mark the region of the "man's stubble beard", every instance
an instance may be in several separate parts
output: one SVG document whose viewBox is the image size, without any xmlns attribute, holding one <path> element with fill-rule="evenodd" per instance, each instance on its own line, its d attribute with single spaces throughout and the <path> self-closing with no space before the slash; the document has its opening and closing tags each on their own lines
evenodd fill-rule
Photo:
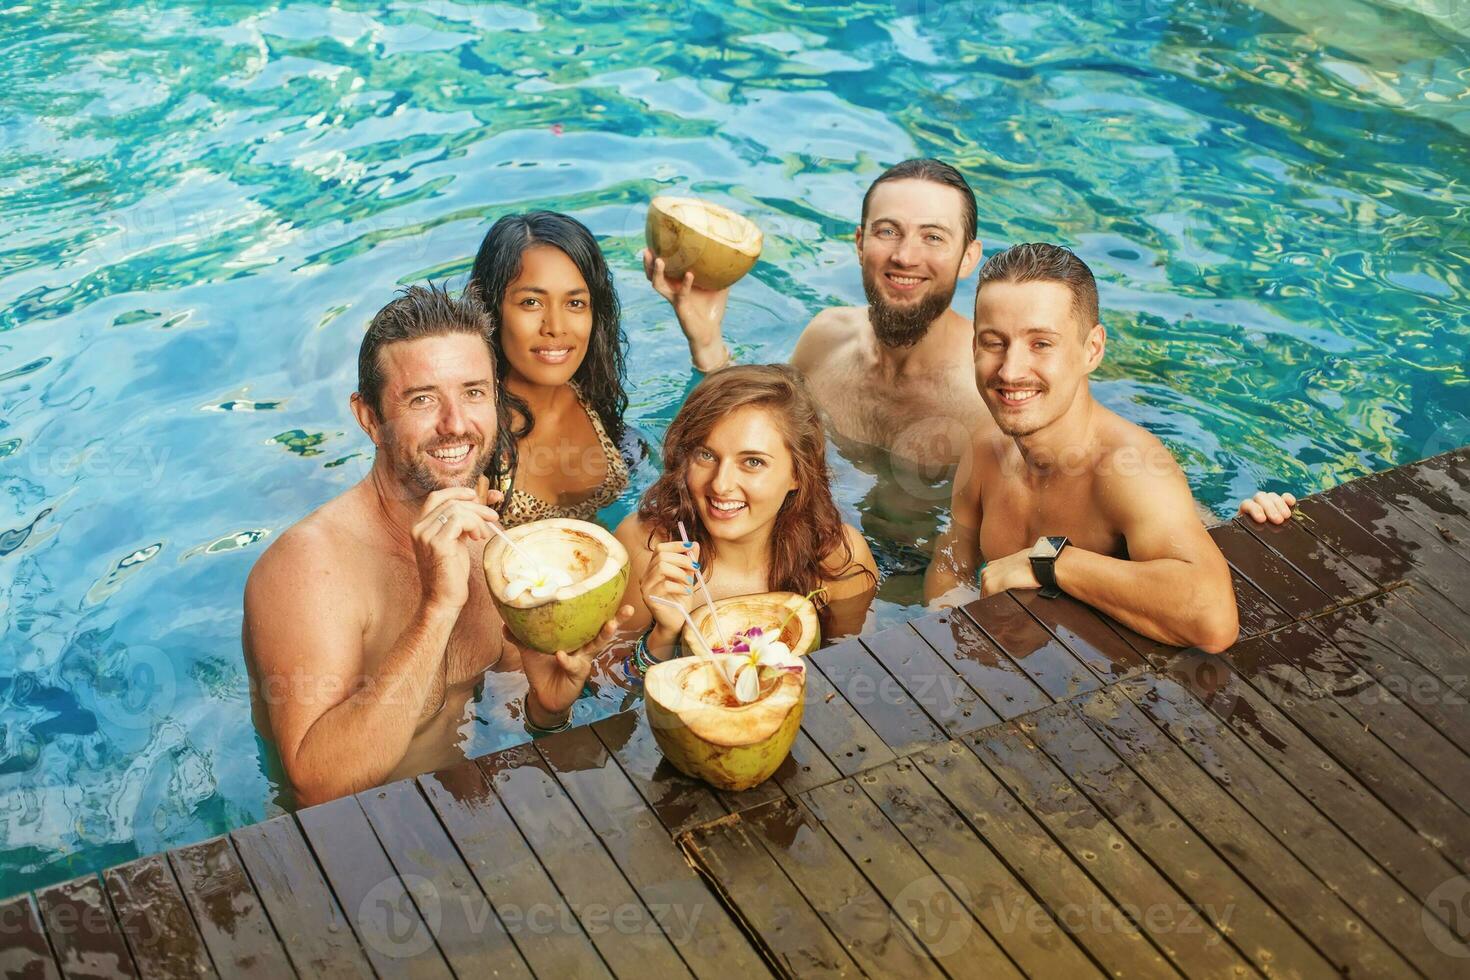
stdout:
<svg viewBox="0 0 1470 980">
<path fill-rule="evenodd" d="M 958 277 L 951 279 L 946 287 L 939 287 L 932 293 L 914 304 L 901 306 L 888 303 L 879 291 L 876 277 L 863 268 L 862 277 L 864 290 L 868 305 L 868 316 L 878 342 L 887 348 L 906 348 L 914 346 L 925 336 L 931 324 L 949 308 L 957 287 Z"/>
<path fill-rule="evenodd" d="M 436 491 L 454 486 L 473 488 L 477 485 L 479 477 L 484 474 L 494 449 L 481 444 L 475 452 L 475 463 L 461 483 L 444 482 L 434 474 L 427 463 L 417 455 L 404 452 L 400 446 L 390 441 L 379 450 L 387 452 L 396 478 L 405 489 L 420 496 L 425 496 Z"/>
</svg>

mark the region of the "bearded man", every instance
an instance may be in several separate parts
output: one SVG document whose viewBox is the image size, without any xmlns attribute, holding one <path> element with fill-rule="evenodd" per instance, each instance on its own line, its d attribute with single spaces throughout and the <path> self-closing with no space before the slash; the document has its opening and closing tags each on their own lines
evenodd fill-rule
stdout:
<svg viewBox="0 0 1470 980">
<path fill-rule="evenodd" d="M 866 189 L 855 243 L 867 306 L 827 308 L 816 315 L 801 333 L 790 362 L 804 375 L 837 443 L 877 448 L 932 478 L 948 475 L 968 450 L 973 431 L 994 427 L 984 403 L 975 390 L 970 363 L 971 323 L 950 307 L 958 281 L 970 274 L 981 260 L 975 195 L 961 174 L 949 165 L 934 159 L 912 159 L 886 170 Z M 670 302 L 690 342 L 696 368 L 715 371 L 731 359 L 720 332 L 728 292 L 695 289 L 691 272 L 680 282 L 666 278 L 663 260 L 644 253 L 645 271 L 656 290 Z"/>
<path fill-rule="evenodd" d="M 378 451 L 366 478 L 283 532 L 258 560 L 245 587 L 242 639 L 258 729 L 268 731 L 299 805 L 321 802 L 460 761 L 456 736 L 471 695 L 487 671 L 523 672 L 528 684 L 523 716 L 534 731 L 564 727 L 597 652 L 609 642 L 627 607 L 588 645 L 573 653 L 542 654 L 507 643 L 481 567 L 500 497 L 483 476 L 497 446 L 498 419 L 494 364 L 485 312 L 473 296 L 453 300 L 441 287 L 410 287 L 373 317 L 360 347 L 358 391 L 351 396 L 351 411 Z"/>
</svg>

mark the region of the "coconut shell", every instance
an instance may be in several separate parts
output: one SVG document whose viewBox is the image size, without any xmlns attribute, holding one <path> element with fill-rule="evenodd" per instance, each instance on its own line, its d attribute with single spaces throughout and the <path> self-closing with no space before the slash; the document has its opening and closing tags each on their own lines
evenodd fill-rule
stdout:
<svg viewBox="0 0 1470 980">
<path fill-rule="evenodd" d="M 647 246 L 654 255 L 664 260 L 666 275 L 679 280 L 692 268 L 696 287 L 709 290 L 726 289 L 750 271 L 758 258 L 763 244 L 763 234 L 751 221 L 720 205 L 693 198 L 658 196 L 650 203 L 646 224 Z"/>
<path fill-rule="evenodd" d="M 804 706 L 805 672 L 762 667 L 762 694 L 756 701 L 742 705 L 731 702 L 711 663 L 699 658 L 685 657 L 653 665 L 644 677 L 645 706 L 653 733 L 661 752 L 677 770 L 724 790 L 737 791 L 751 788 L 770 778 L 787 757 L 799 729 Z M 729 655 L 727 662 L 733 667 L 745 658 Z"/>
<path fill-rule="evenodd" d="M 770 592 L 715 600 L 721 626 L 732 633 L 741 632 L 752 626 L 770 629 L 784 625 L 779 639 L 797 656 L 803 656 L 817 649 L 821 644 L 820 623 L 815 605 L 806 597 L 790 592 Z M 691 612 L 691 617 L 712 647 L 724 645 L 731 637 L 720 637 L 707 605 L 699 604 Z M 693 653 L 698 641 L 687 624 L 681 632 L 681 644 L 687 653 Z"/>
<path fill-rule="evenodd" d="M 513 599 L 508 595 L 508 564 L 521 560 L 499 535 L 485 548 L 484 567 L 491 596 L 505 624 L 520 643 L 541 652 L 572 651 L 593 640 L 619 606 L 629 577 L 629 559 L 625 548 L 607 530 L 589 522 L 555 519 L 522 524 L 504 533 L 522 549 L 539 560 L 554 563 L 572 575 L 574 582 L 541 601 L 524 596 Z"/>
</svg>

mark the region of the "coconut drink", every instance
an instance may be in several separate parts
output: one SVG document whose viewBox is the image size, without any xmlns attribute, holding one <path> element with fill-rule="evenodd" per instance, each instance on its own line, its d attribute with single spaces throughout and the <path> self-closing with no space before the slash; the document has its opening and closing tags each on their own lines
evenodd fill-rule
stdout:
<svg viewBox="0 0 1470 980">
<path fill-rule="evenodd" d="M 484 568 L 491 596 L 507 627 L 520 643 L 544 653 L 575 650 L 594 639 L 621 602 L 629 575 L 629 558 L 625 548 L 608 531 L 593 523 L 567 519 L 551 519 L 524 524 L 502 532 L 484 550 Z"/>
<path fill-rule="evenodd" d="M 738 676 L 754 697 L 744 704 L 726 684 L 712 658 L 683 657 L 653 665 L 644 677 L 645 704 L 651 728 L 663 756 L 681 772 L 724 790 L 738 791 L 753 787 L 769 778 L 787 757 L 798 730 L 804 706 L 805 668 L 800 663 L 769 665 L 753 662 L 756 658 L 741 654 L 716 654 L 726 670 Z"/>
<path fill-rule="evenodd" d="M 763 234 L 751 221 L 720 205 L 693 198 L 658 196 L 650 203 L 646 223 L 646 242 L 651 253 L 665 261 L 665 274 L 677 281 L 692 269 L 696 287 L 712 290 L 726 289 L 750 271 L 758 258 L 763 244 Z"/>
<path fill-rule="evenodd" d="M 790 592 L 770 592 L 759 594 L 731 597 L 715 601 L 713 616 L 708 605 L 691 610 L 691 622 L 703 635 L 710 649 L 717 653 L 747 653 L 752 640 L 761 637 L 777 639 L 796 656 L 806 655 L 819 647 L 821 640 L 817 609 L 809 598 Z M 685 650 L 692 650 L 698 641 L 690 625 L 686 625 L 681 634 L 681 644 Z M 721 628 L 730 635 L 720 636 Z"/>
</svg>

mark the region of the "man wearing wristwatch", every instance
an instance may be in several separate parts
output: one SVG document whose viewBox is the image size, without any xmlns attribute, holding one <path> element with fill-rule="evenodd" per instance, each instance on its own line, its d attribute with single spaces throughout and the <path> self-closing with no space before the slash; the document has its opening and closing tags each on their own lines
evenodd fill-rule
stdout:
<svg viewBox="0 0 1470 980">
<path fill-rule="evenodd" d="M 951 527 L 938 543 L 925 583 L 926 599 L 952 602 L 973 586 L 981 557 L 980 588 L 984 596 L 1009 589 L 1040 589 L 1043 596 L 1071 595 L 1143 634 L 1170 644 L 1218 653 L 1231 646 L 1238 634 L 1237 610 L 1228 565 L 1201 522 L 1182 469 L 1157 438 L 1094 401 L 1087 378 L 1102 360 L 1107 335 L 1099 320 L 1096 285 L 1088 266 L 1067 248 L 1026 243 L 997 254 L 982 267 L 976 302 L 974 355 L 977 385 L 1000 430 L 979 434 L 969 471 L 956 476 Z"/>
</svg>

